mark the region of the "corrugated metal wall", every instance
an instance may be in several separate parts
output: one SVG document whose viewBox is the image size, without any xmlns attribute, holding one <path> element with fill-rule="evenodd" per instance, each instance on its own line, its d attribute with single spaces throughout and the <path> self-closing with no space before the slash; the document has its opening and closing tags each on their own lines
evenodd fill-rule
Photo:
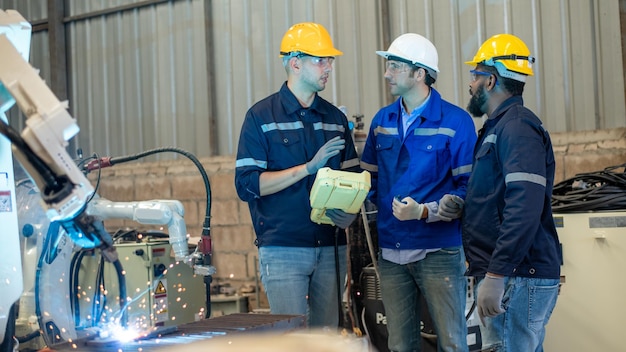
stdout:
<svg viewBox="0 0 626 352">
<path fill-rule="evenodd" d="M 344 55 L 336 60 L 335 70 L 323 96 L 335 104 L 347 106 L 349 115 L 364 114 L 366 124 L 381 106 L 390 102 L 383 77 L 383 60 L 373 52 L 386 48 L 390 40 L 405 32 L 417 32 L 432 40 L 439 52 L 441 74 L 435 87 L 450 101 L 464 107 L 468 101 L 468 66 L 462 62 L 471 59 L 483 40 L 497 33 L 512 33 L 522 38 L 537 58 L 534 77 L 529 79 L 524 96 L 527 105 L 540 116 L 549 130 L 555 132 L 603 129 L 626 126 L 619 6 L 618 0 L 315 0 L 183 0 L 155 1 L 153 5 L 130 10 L 122 7 L 148 3 L 144 1 L 68 1 L 67 26 L 68 78 L 70 107 L 82 130 L 77 144 L 87 153 L 116 156 L 132 154 L 163 146 L 176 146 L 200 156 L 235 154 L 241 124 L 246 111 L 253 103 L 278 90 L 286 76 L 277 56 L 282 35 L 292 23 L 315 20 L 325 26 Z M 45 0 L 0 0 L 0 8 L 17 8 L 30 22 L 46 18 Z M 44 31 L 34 35 L 30 61 L 46 76 L 47 40 Z M 112 8 L 120 10 L 94 16 L 94 12 Z"/>
<path fill-rule="evenodd" d="M 205 40 L 205 18 L 203 1 L 171 1 L 145 7 L 122 10 L 112 14 L 92 17 L 87 14 L 114 6 L 123 6 L 138 1 L 70 1 L 69 15 L 78 18 L 69 23 L 67 44 L 70 51 L 68 58 L 71 73 L 70 96 L 74 114 L 83 130 L 89 135 L 88 139 L 81 138 L 81 145 L 85 152 L 96 152 L 101 155 L 125 155 L 163 146 L 174 146 L 200 154 L 206 154 L 209 150 L 208 135 L 208 110 L 209 106 Z"/>
<path fill-rule="evenodd" d="M 345 53 L 335 61 L 335 69 L 322 96 L 337 105 L 347 106 L 349 115 L 359 113 L 367 115 L 372 114 L 380 107 L 384 99 L 382 81 L 382 61 L 374 53 L 379 47 L 378 1 L 372 0 L 350 1 L 322 0 L 277 0 L 247 1 L 213 0 L 213 19 L 215 34 L 215 63 L 218 70 L 218 81 L 225 83 L 216 87 L 218 123 L 220 136 L 219 144 L 220 152 L 227 154 L 236 152 L 236 144 L 246 111 L 253 103 L 278 90 L 287 77 L 278 55 L 281 40 L 285 31 L 294 23 L 306 21 L 319 22 L 325 26 L 334 40 L 335 47 Z M 229 76 L 233 79 L 222 80 L 223 75 Z"/>
</svg>

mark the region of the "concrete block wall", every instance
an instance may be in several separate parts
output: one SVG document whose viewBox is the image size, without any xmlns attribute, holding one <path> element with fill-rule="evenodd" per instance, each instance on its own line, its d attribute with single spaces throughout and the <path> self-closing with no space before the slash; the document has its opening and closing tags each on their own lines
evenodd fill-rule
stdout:
<svg viewBox="0 0 626 352">
<path fill-rule="evenodd" d="M 238 199 L 234 186 L 234 156 L 218 156 L 200 160 L 209 177 L 211 192 L 211 234 L 213 245 L 213 263 L 218 270 L 214 278 L 214 283 L 219 285 L 228 284 L 237 289 L 254 286 L 257 280 L 257 249 L 254 245 L 254 236 L 247 204 Z M 185 218 L 188 232 L 193 240 L 200 236 L 205 212 L 206 194 L 201 175 L 195 165 L 187 159 L 171 161 L 149 162 L 136 162 L 116 165 L 102 170 L 98 192 L 102 197 L 115 201 L 128 201 L 158 199 L 175 199 L 181 201 L 185 208 Z M 598 171 L 610 166 L 626 163 L 626 128 L 608 130 L 552 134 L 557 167 L 555 183 L 583 172 Z M 108 220 L 104 223 L 112 233 L 121 227 L 145 229 L 146 225 L 139 225 L 131 221 Z M 267 302 L 262 292 L 256 307 L 267 308 Z M 97 172 L 92 172 L 89 177 L 95 182 Z"/>
<path fill-rule="evenodd" d="M 615 128 L 617 129 L 586 131 L 582 132 L 554 133 L 551 134 L 556 162 L 556 166 L 555 184 L 572 177 L 577 174 L 598 171 L 610 166 L 620 165 L 626 163 L 626 128 Z"/>
</svg>

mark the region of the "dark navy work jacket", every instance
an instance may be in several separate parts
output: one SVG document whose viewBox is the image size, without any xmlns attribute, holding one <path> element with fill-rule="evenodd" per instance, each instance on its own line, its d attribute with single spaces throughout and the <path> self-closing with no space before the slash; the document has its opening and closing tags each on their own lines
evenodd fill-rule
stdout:
<svg viewBox="0 0 626 352">
<path fill-rule="evenodd" d="M 510 276 L 545 278 L 560 278 L 561 251 L 551 209 L 551 195 L 554 181 L 555 163 L 550 137 L 537 116 L 524 106 L 522 96 L 514 96 L 503 102 L 489 118 L 479 132 L 479 137 L 475 148 L 472 172 L 468 183 L 463 218 L 463 235 L 466 258 L 469 263 L 467 274 L 473 276 L 484 276 L 486 272 Z"/>
</svg>

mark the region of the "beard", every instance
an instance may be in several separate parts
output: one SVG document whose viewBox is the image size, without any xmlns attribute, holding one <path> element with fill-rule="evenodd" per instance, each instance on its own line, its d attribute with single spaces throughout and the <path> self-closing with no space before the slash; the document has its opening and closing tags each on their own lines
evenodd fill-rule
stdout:
<svg viewBox="0 0 626 352">
<path fill-rule="evenodd" d="M 472 96 L 468 104 L 467 109 L 474 117 L 481 117 L 485 113 L 482 109 L 486 102 L 487 98 L 484 87 L 480 87 Z"/>
</svg>

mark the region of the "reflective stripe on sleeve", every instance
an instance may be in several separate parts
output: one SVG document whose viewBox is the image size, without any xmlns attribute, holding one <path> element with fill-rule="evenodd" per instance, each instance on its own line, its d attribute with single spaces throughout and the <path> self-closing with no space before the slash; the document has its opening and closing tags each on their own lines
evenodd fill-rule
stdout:
<svg viewBox="0 0 626 352">
<path fill-rule="evenodd" d="M 263 169 L 267 169 L 267 161 L 255 160 L 257 159 L 249 158 L 242 158 L 244 159 L 240 159 L 236 160 L 236 167 L 239 168 L 237 167 L 255 166 Z"/>
<path fill-rule="evenodd" d="M 454 169 L 452 169 L 452 174 L 453 176 L 457 176 L 463 174 L 470 173 L 472 170 L 472 166 L 473 165 L 470 164 L 466 165 L 460 166 Z"/>
<path fill-rule="evenodd" d="M 544 187 L 546 186 L 546 178 L 540 175 L 531 173 L 516 172 L 512 173 L 506 175 L 505 179 L 505 183 L 508 184 L 512 182 L 530 182 L 538 184 Z"/>
<path fill-rule="evenodd" d="M 494 134 L 490 134 L 485 137 L 482 144 L 489 143 L 495 144 L 497 140 L 497 136 Z"/>
</svg>

